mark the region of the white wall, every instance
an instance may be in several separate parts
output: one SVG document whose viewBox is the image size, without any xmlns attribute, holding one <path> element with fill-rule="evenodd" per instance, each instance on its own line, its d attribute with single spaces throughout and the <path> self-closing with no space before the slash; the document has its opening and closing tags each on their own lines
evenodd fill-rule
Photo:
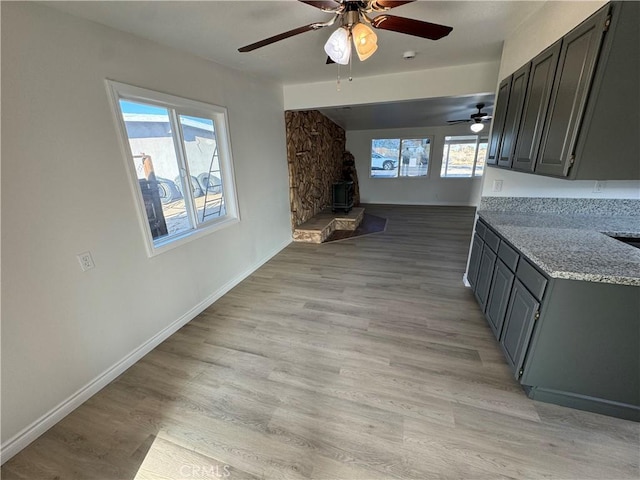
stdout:
<svg viewBox="0 0 640 480">
<path fill-rule="evenodd" d="M 504 43 L 499 76 L 500 80 L 504 79 L 539 53 L 559 39 L 606 3 L 606 1 L 596 0 L 592 1 L 558 1 L 548 2 L 525 21 Z M 488 168 L 484 178 L 482 196 L 560 197 L 583 198 L 638 198 L 640 190 L 640 181 L 607 181 L 603 192 L 594 192 L 594 181 L 573 181 L 556 179 L 493 168 Z M 493 181 L 503 179 L 502 192 L 493 192 Z"/>
<path fill-rule="evenodd" d="M 595 192 L 596 181 L 572 181 L 535 175 L 528 175 L 513 171 L 495 168 L 486 168 L 483 196 L 524 197 L 573 198 L 597 198 L 640 199 L 640 182 L 628 180 L 604 181 L 597 182 L 601 192 Z M 498 192 L 493 192 L 493 184 L 494 180 L 502 180 L 502 190 Z"/>
<path fill-rule="evenodd" d="M 470 95 L 495 91 L 499 66 L 497 62 L 487 62 L 474 64 L 430 69 L 406 73 L 363 77 L 354 76 L 352 83 L 343 75 L 339 91 L 336 81 L 288 85 L 284 86 L 285 110 L 313 109 L 323 107 L 364 104 L 464 95 Z"/>
<path fill-rule="evenodd" d="M 347 148 L 355 155 L 360 185 L 361 202 L 368 203 L 442 205 L 477 205 L 480 197 L 482 179 L 441 179 L 439 175 L 442 157 L 444 135 L 455 134 L 469 134 L 468 125 L 451 127 L 347 131 Z M 363 77 L 355 76 L 350 83 L 343 72 L 339 90 L 336 81 L 287 85 L 283 86 L 285 110 L 312 109 L 325 107 L 366 104 L 452 96 L 472 95 L 495 91 L 499 66 L 496 61 L 472 64 L 438 68 L 406 73 Z M 372 138 L 436 136 L 432 152 L 429 178 L 406 178 L 390 179 L 370 178 L 369 163 Z"/>
<path fill-rule="evenodd" d="M 470 135 L 468 124 L 454 126 L 352 131 L 346 131 L 346 147 L 355 157 L 362 203 L 432 205 L 463 205 L 476 206 L 479 200 L 481 185 L 481 177 L 471 178 L 440 178 L 444 141 L 444 135 Z M 428 177 L 394 178 L 370 178 L 371 140 L 377 138 L 423 138 L 430 136 L 433 140 L 429 165 Z"/>
<path fill-rule="evenodd" d="M 282 87 L 248 77 L 202 59 L 32 3 L 2 3 L 2 278 L 2 429 L 3 461 L 89 394 L 144 352 L 138 347 L 150 348 L 291 241 Z M 228 107 L 241 222 L 152 258 L 147 257 L 104 83 L 106 78 Z M 93 254 L 96 269 L 82 273 L 75 255 L 88 249 Z M 96 378 L 98 382 L 86 390 L 81 390 Z M 78 391 L 80 396 L 62 404 Z"/>
<path fill-rule="evenodd" d="M 607 0 L 585 0 L 581 1 L 554 1 L 548 2 L 524 21 L 504 42 L 499 74 L 499 80 L 504 79 L 534 57 L 543 50 L 561 38 L 568 32 L 608 2 Z"/>
</svg>

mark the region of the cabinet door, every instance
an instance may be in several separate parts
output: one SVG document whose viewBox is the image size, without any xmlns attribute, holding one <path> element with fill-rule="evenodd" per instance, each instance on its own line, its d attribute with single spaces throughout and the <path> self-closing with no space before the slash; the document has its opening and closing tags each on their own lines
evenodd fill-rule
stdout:
<svg viewBox="0 0 640 480">
<path fill-rule="evenodd" d="M 608 16 L 608 9 L 602 9 L 564 37 L 559 59 L 559 65 L 554 82 L 548 116 L 544 130 L 542 142 L 535 168 L 535 172 L 549 175 L 566 177 L 573 162 L 573 155 L 579 129 L 581 124 L 601 45 L 606 21 Z"/>
<path fill-rule="evenodd" d="M 467 274 L 467 280 L 471 286 L 473 291 L 475 292 L 477 283 L 477 279 L 481 256 L 484 243 L 477 233 L 474 235 Z"/>
<path fill-rule="evenodd" d="M 515 275 L 499 258 L 495 266 L 489 297 L 487 305 L 486 314 L 490 326 L 499 341 L 501 332 Z"/>
<path fill-rule="evenodd" d="M 477 284 L 475 289 L 476 297 L 483 311 L 485 311 L 490 289 L 493 273 L 497 256 L 485 243 L 481 256 L 477 279 Z"/>
<path fill-rule="evenodd" d="M 514 73 L 512 78 L 510 95 L 505 115 L 505 122 L 502 136 L 500 146 L 498 150 L 498 166 L 508 168 L 512 167 L 513 156 L 518 130 L 520 124 L 522 112 L 529 75 L 530 63 L 527 64 Z"/>
<path fill-rule="evenodd" d="M 553 82 L 558 62 L 562 40 L 559 40 L 532 60 L 530 69 L 528 86 L 525 100 L 521 116 L 521 121 L 518 133 L 512 165 L 513 169 L 529 172 L 534 170 L 536 156 L 539 148 L 550 99 Z"/>
<path fill-rule="evenodd" d="M 511 295 L 505 319 L 503 332 L 500 342 L 505 353 L 506 358 L 510 366 L 514 372 L 516 378 L 520 378 L 526 352 L 529 344 L 535 321 L 538 315 L 539 303 L 523 285 L 517 278 L 514 285 Z"/>
<path fill-rule="evenodd" d="M 486 159 L 486 163 L 492 165 L 496 165 L 498 160 L 499 150 L 500 144 L 504 129 L 505 121 L 505 116 L 510 94 L 512 77 L 511 76 L 501 82 L 499 86 L 497 99 L 493 117 L 493 125 Z"/>
</svg>

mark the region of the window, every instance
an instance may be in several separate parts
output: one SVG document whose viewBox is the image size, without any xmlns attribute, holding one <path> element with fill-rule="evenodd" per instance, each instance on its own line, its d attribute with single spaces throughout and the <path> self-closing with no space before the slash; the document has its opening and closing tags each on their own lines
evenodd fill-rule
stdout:
<svg viewBox="0 0 640 480">
<path fill-rule="evenodd" d="M 475 135 L 470 135 L 466 136 L 446 136 L 443 154 L 443 159 L 440 177 L 466 177 L 481 176 L 484 171 L 485 161 L 487 149 L 488 138 Z"/>
<path fill-rule="evenodd" d="M 127 165 L 143 223 L 150 256 L 198 235 L 213 230 L 238 219 L 230 149 L 227 130 L 226 109 L 220 107 L 113 82 L 108 82 L 114 103 L 118 124 L 126 151 Z"/>
<path fill-rule="evenodd" d="M 371 177 L 382 178 L 413 177 L 427 176 L 431 142 L 429 138 L 421 139 L 372 139 L 371 162 Z"/>
</svg>

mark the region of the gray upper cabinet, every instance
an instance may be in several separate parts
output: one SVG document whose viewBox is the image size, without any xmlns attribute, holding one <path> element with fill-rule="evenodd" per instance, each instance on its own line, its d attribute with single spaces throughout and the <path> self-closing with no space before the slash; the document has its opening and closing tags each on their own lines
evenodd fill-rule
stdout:
<svg viewBox="0 0 640 480">
<path fill-rule="evenodd" d="M 521 121 L 517 137 L 517 143 L 513 157 L 512 168 L 519 171 L 532 172 L 534 168 L 540 142 L 550 100 L 552 87 L 561 47 L 560 40 L 532 60 L 530 70 L 528 87 L 521 117 Z"/>
<path fill-rule="evenodd" d="M 567 176 L 574 161 L 573 151 L 584 112 L 600 49 L 608 15 L 608 9 L 604 8 L 564 37 L 559 61 L 559 65 L 553 87 L 548 115 L 537 163 L 535 169 L 536 173 L 558 176 Z"/>
<path fill-rule="evenodd" d="M 494 147 L 495 160 L 489 159 L 488 164 L 525 172 L 570 179 L 593 180 L 640 180 L 640 162 L 637 155 L 640 150 L 640 87 L 640 1 L 609 3 L 531 61 L 523 99 L 515 80 L 526 70 L 527 65 L 501 83 L 498 97 L 490 147 Z"/>
<path fill-rule="evenodd" d="M 500 141 L 500 147 L 498 151 L 498 166 L 510 168 L 512 165 L 514 152 L 518 130 L 520 124 L 531 64 L 529 62 L 512 75 L 510 94 L 505 116 L 503 132 Z"/>
<path fill-rule="evenodd" d="M 511 89 L 511 76 L 501 82 L 498 90 L 498 94 L 494 114 L 492 130 L 487 154 L 486 163 L 490 165 L 497 165 L 498 161 L 499 150 L 504 130 L 506 113 Z"/>
</svg>

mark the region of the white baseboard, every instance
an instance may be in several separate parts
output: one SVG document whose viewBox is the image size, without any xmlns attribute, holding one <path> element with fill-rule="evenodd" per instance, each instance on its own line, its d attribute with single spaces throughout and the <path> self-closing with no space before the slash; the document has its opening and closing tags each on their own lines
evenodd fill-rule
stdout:
<svg viewBox="0 0 640 480">
<path fill-rule="evenodd" d="M 169 325 L 113 365 L 55 407 L 9 439 L 0 446 L 0 464 L 3 464 L 31 443 L 87 400 L 115 379 L 144 356 L 207 308 L 269 260 L 293 241 L 289 238 L 255 265 L 228 282 Z"/>
</svg>

